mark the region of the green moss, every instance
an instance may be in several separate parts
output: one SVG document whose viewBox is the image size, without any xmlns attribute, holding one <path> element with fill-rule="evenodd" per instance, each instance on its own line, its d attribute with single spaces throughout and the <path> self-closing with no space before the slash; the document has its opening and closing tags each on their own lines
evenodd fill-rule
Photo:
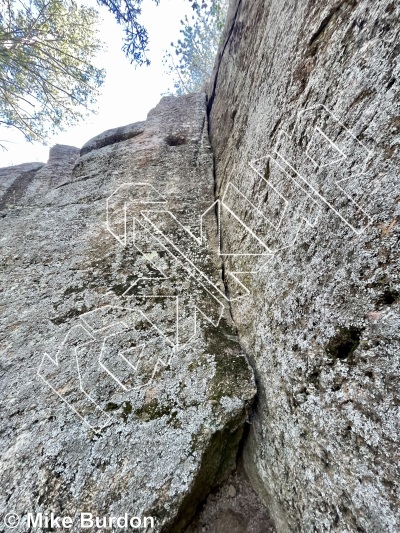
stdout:
<svg viewBox="0 0 400 533">
<path fill-rule="evenodd" d="M 135 414 L 140 420 L 146 421 L 155 420 L 161 418 L 165 415 L 171 415 L 172 410 L 173 406 L 169 405 L 164 405 L 160 404 L 156 398 L 154 398 L 146 403 L 140 408 L 135 410 Z"/>
<path fill-rule="evenodd" d="M 124 403 L 122 417 L 125 423 L 127 422 L 129 416 L 132 412 L 132 406 L 131 402 L 127 401 Z"/>
<path fill-rule="evenodd" d="M 240 355 L 241 351 L 235 329 L 224 319 L 221 319 L 219 327 L 209 327 L 205 330 L 207 343 L 207 351 L 214 356 L 214 360 L 216 365 L 215 373 L 209 388 L 209 398 L 218 401 L 224 396 L 232 397 L 236 396 L 240 396 L 243 384 L 247 384 L 252 381 L 252 374 L 245 356 Z"/>
<path fill-rule="evenodd" d="M 204 435 L 203 435 L 199 433 L 193 435 L 190 444 L 190 453 L 193 454 L 202 450 L 203 450 L 204 446 Z"/>
<path fill-rule="evenodd" d="M 252 377 L 250 368 L 245 357 L 237 354 L 231 355 L 218 354 L 214 356 L 215 358 L 216 368 L 214 376 L 210 385 L 209 399 L 220 401 L 222 397 L 226 396 L 231 397 L 240 396 L 243 385 L 251 382 Z"/>
<path fill-rule="evenodd" d="M 115 278 L 115 273 L 112 265 L 116 263 L 117 259 L 114 255 L 111 255 L 100 261 L 98 260 L 91 265 L 101 270 L 102 277 L 107 285 L 111 285 L 111 290 L 118 296 L 122 296 L 131 286 L 132 288 L 129 294 L 134 295 L 148 289 L 149 284 L 149 280 L 143 278 L 156 277 L 160 278 L 161 274 L 150 262 L 145 262 L 146 272 L 142 277 L 135 274 L 127 276 L 125 281 L 121 281 L 117 283 L 111 284 L 111 283 Z M 119 267 L 119 271 L 123 272 L 128 270 L 132 271 L 132 265 L 136 264 L 137 256 L 128 255 L 127 257 L 123 257 Z M 91 282 L 95 284 L 99 282 L 97 278 Z M 136 281 L 136 285 L 132 286 Z"/>
<path fill-rule="evenodd" d="M 212 355 L 217 355 L 229 351 L 238 352 L 240 347 L 236 330 L 222 317 L 218 326 L 207 325 L 204 329 L 205 336 L 207 344 L 207 351 Z"/>
<path fill-rule="evenodd" d="M 252 274 L 248 274 L 248 273 L 246 274 L 240 274 L 240 281 L 248 290 L 251 285 L 252 285 L 253 281 L 254 278 Z"/>
<path fill-rule="evenodd" d="M 149 402 L 145 403 L 141 408 L 135 410 L 134 413 L 139 419 L 146 422 L 159 419 L 164 416 L 168 416 L 167 422 L 171 427 L 178 428 L 182 427 L 181 421 L 178 418 L 178 411 L 176 407 L 175 403 L 165 404 L 161 404 L 155 397 Z M 130 408 L 129 415 L 132 411 L 132 407 L 129 403 Z"/>
<path fill-rule="evenodd" d="M 105 411 L 107 412 L 111 411 L 115 411 L 115 410 L 119 409 L 120 405 L 117 404 L 112 402 L 108 402 L 105 407 Z"/>
<path fill-rule="evenodd" d="M 198 368 L 199 368 L 200 364 L 199 360 L 197 359 L 195 359 L 189 363 L 188 367 L 188 371 L 191 372 L 192 372 Z"/>
</svg>

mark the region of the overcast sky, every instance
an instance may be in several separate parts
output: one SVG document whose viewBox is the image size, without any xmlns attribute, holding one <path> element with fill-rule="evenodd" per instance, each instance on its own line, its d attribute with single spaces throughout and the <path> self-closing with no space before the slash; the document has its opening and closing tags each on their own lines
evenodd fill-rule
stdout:
<svg viewBox="0 0 400 533">
<path fill-rule="evenodd" d="M 49 146 L 44 146 L 38 143 L 33 144 L 25 142 L 22 134 L 11 129 L 0 128 L 0 138 L 12 141 L 5 143 L 9 151 L 0 150 L 0 167 L 32 161 L 47 161 L 50 146 L 57 144 L 66 144 L 80 147 L 89 139 L 105 130 L 145 119 L 149 110 L 157 104 L 161 97 L 172 85 L 170 78 L 165 74 L 162 62 L 164 50 L 170 48 L 171 41 L 176 42 L 179 36 L 180 22 L 184 15 L 191 13 L 190 3 L 186 0 L 161 0 L 159 7 L 152 0 L 145 0 L 141 20 L 148 30 L 150 39 L 150 51 L 148 55 L 151 61 L 151 67 L 145 66 L 135 69 L 125 57 L 121 50 L 123 33 L 121 28 L 106 8 L 99 8 L 103 21 L 100 28 L 100 38 L 107 43 L 107 51 L 102 53 L 97 62 L 98 66 L 104 67 L 107 73 L 106 80 L 101 90 L 101 96 L 98 101 L 98 114 L 90 116 L 88 120 L 55 136 L 49 140 Z"/>
</svg>

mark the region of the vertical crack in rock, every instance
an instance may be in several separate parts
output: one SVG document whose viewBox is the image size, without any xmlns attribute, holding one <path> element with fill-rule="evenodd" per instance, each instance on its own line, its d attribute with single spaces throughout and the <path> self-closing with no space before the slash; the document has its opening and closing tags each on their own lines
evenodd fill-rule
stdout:
<svg viewBox="0 0 400 533">
<path fill-rule="evenodd" d="M 237 0 L 230 2 L 227 15 L 227 19 L 225 27 L 223 31 L 222 39 L 223 45 L 220 47 L 214 68 L 212 78 L 211 77 L 212 88 L 208 90 L 208 97 L 207 110 L 208 116 L 212 107 L 215 96 L 215 93 L 218 81 L 219 72 L 219 68 L 225 52 L 229 44 L 236 22 L 241 4 L 242 0 Z M 210 126 L 209 121 L 208 123 L 208 129 Z"/>
</svg>

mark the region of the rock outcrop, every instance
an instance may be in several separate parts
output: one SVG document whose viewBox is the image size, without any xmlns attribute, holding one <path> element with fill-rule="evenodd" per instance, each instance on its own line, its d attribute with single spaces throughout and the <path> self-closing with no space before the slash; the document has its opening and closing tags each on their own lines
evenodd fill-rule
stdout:
<svg viewBox="0 0 400 533">
<path fill-rule="evenodd" d="M 0 483 L 2 488 L 1 516 L 14 510 L 22 519 L 15 531 L 28 531 L 27 513 L 53 512 L 57 516 L 72 516 L 75 521 L 72 531 L 80 531 L 79 512 L 89 512 L 96 516 L 155 518 L 154 528 L 146 531 L 181 532 L 212 488 L 226 478 L 235 466 L 238 447 L 255 391 L 253 373 L 239 346 L 221 274 L 214 192 L 212 155 L 208 139 L 205 94 L 164 98 L 144 123 L 93 139 L 81 153 L 74 147 L 56 146 L 51 150 L 49 163 L 24 165 L 1 170 L 1 291 L 1 386 L 2 390 Z"/>
<path fill-rule="evenodd" d="M 400 203 L 399 148 L 400 121 L 399 4 L 392 1 L 329 1 L 237 0 L 231 3 L 230 14 L 209 94 L 210 137 L 214 152 L 222 231 L 225 280 L 229 289 L 234 271 L 252 293 L 249 298 L 232 302 L 232 312 L 241 342 L 253 365 L 258 386 L 258 399 L 245 452 L 245 467 L 275 520 L 278 532 L 396 532 L 400 530 L 399 458 L 400 278 Z"/>
<path fill-rule="evenodd" d="M 81 156 L 99 148 L 133 138 L 143 133 L 145 129 L 145 122 L 138 122 L 109 130 L 108 130 L 91 139 L 81 148 L 80 153 Z"/>
<path fill-rule="evenodd" d="M 400 528 L 399 488 L 400 396 L 400 197 L 399 158 L 400 120 L 399 5 L 392 1 L 343 0 L 232 0 L 209 94 L 163 98 L 145 121 L 106 131 L 81 147 L 55 146 L 47 163 L 30 163 L 0 170 L 1 278 L 1 409 L 0 516 L 16 511 L 22 520 L 14 531 L 28 531 L 27 513 L 49 512 L 74 518 L 73 531 L 80 531 L 78 515 L 148 517 L 156 522 L 146 530 L 161 533 L 203 530 L 218 533 L 275 529 L 249 489 L 242 469 L 233 474 L 238 452 L 254 487 L 273 517 L 278 533 L 338 532 L 398 532 Z M 208 494 L 207 503 L 192 521 Z M 250 424 L 244 429 L 252 405 Z M 245 508 L 253 515 L 246 521 Z"/>
</svg>

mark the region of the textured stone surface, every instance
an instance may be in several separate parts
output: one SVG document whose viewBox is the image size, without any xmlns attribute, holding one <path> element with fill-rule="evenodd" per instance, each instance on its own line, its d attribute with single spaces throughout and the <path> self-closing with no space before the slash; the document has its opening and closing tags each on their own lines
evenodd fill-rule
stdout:
<svg viewBox="0 0 400 533">
<path fill-rule="evenodd" d="M 274 533 L 275 529 L 266 509 L 254 491 L 244 470 L 240 463 L 236 471 L 216 490 L 212 491 L 197 517 L 184 533 Z"/>
<path fill-rule="evenodd" d="M 2 211 L 15 205 L 22 195 L 23 196 L 27 188 L 39 169 L 43 167 L 44 163 L 27 163 L 0 169 L 0 189 L 1 199 L 0 208 Z"/>
<path fill-rule="evenodd" d="M 209 99 L 211 142 L 213 146 L 218 193 L 224 204 L 221 209 L 223 252 L 233 254 L 252 253 L 256 255 L 226 257 L 224 268 L 229 288 L 232 271 L 256 272 L 239 275 L 252 292 L 250 297 L 232 304 L 232 312 L 242 343 L 254 367 L 259 391 L 249 442 L 245 449 L 246 467 L 254 484 L 273 515 L 278 531 L 399 532 L 399 410 L 400 320 L 399 247 L 400 223 L 399 150 L 400 119 L 399 64 L 399 3 L 391 1 L 321 1 L 245 0 L 233 2 Z"/>
<path fill-rule="evenodd" d="M 80 155 L 84 155 L 94 150 L 132 138 L 143 133 L 145 128 L 145 122 L 139 122 L 120 127 L 111 129 L 104 132 L 89 140 L 80 150 Z"/>
<path fill-rule="evenodd" d="M 214 202 L 212 157 L 207 134 L 205 94 L 165 99 L 150 113 L 140 136 L 104 145 L 80 157 L 78 148 L 57 146 L 52 149 L 48 165 L 26 165 L 0 171 L 5 199 L 1 205 L 1 386 L 2 390 L 0 483 L 2 491 L 0 515 L 14 511 L 25 517 L 17 531 L 26 531 L 26 513 L 49 510 L 60 516 L 76 516 L 82 511 L 101 516 L 155 516 L 155 531 L 181 531 L 212 487 L 224 479 L 234 467 L 238 445 L 255 389 L 252 371 L 242 354 L 227 308 L 218 255 L 215 210 L 211 209 L 203 219 L 201 247 L 187 231 L 188 226 L 199 236 L 199 217 Z M 17 190 L 15 201 L 9 202 L 13 188 Z M 72 531 L 81 531 L 76 522 Z"/>
</svg>

